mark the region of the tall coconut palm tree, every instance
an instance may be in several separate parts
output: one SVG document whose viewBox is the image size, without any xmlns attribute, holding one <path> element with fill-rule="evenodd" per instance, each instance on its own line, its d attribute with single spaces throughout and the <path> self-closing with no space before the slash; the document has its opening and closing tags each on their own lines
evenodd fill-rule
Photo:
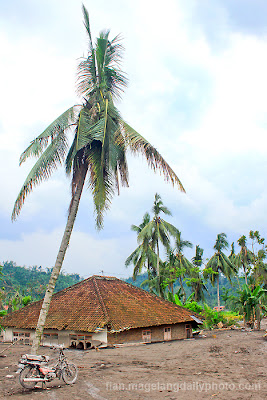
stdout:
<svg viewBox="0 0 267 400">
<path fill-rule="evenodd" d="M 174 284 L 177 280 L 177 277 L 175 267 L 176 256 L 173 249 L 170 249 L 167 253 L 167 259 L 168 260 L 163 263 L 162 264 L 164 272 L 165 278 L 163 283 L 164 287 L 164 290 L 167 286 L 171 294 L 174 295 Z"/>
<path fill-rule="evenodd" d="M 237 241 L 239 245 L 241 248 L 239 253 L 237 254 L 235 262 L 238 267 L 239 268 L 243 268 L 244 276 L 245 276 L 245 280 L 246 286 L 248 283 L 247 276 L 251 268 L 251 264 L 253 263 L 255 258 L 253 253 L 247 248 L 246 244 L 246 240 L 247 240 L 245 235 L 242 235 Z"/>
<path fill-rule="evenodd" d="M 231 251 L 229 257 L 228 257 L 232 264 L 238 266 L 237 263 L 238 265 L 238 259 L 237 261 L 238 255 L 235 254 L 235 251 L 234 242 L 232 242 L 231 247 Z M 241 289 L 241 287 L 238 275 L 236 275 L 237 280 L 240 291 Z"/>
<path fill-rule="evenodd" d="M 193 266 L 191 262 L 185 257 L 184 253 L 183 253 L 185 248 L 192 248 L 193 246 L 191 242 L 189 241 L 183 240 L 181 236 L 181 233 L 178 229 L 177 232 L 175 236 L 175 246 L 174 250 L 175 256 L 175 263 L 174 263 L 176 275 L 177 276 L 182 290 L 183 296 L 183 301 L 185 304 L 186 298 L 186 293 L 183 284 L 183 279 L 186 275 L 190 275 L 190 271 L 192 270 Z"/>
<path fill-rule="evenodd" d="M 49 178 L 54 170 L 60 165 L 64 164 L 67 175 L 71 176 L 71 183 L 72 193 L 66 227 L 44 299 L 36 329 L 36 334 L 33 342 L 32 353 L 37 352 L 56 281 L 62 265 L 73 227 L 84 185 L 87 177 L 89 186 L 92 192 L 96 215 L 96 226 L 100 229 L 103 225 L 103 215 L 110 205 L 115 192 L 119 192 L 120 185 L 128 187 L 128 170 L 126 156 L 127 148 L 134 155 L 140 153 L 144 155 L 149 165 L 154 171 L 158 170 L 164 175 L 165 179 L 184 191 L 182 184 L 173 170 L 153 146 L 143 137 L 124 121 L 114 104 L 115 100 L 120 97 L 127 84 L 127 79 L 119 67 L 123 48 L 117 35 L 113 40 L 109 39 L 109 31 L 101 32 L 94 45 L 92 39 L 90 28 L 88 12 L 83 5 L 84 24 L 88 35 L 89 48 L 87 57 L 83 58 L 78 67 L 78 93 L 82 99 L 82 103 L 71 107 L 47 127 L 29 146 L 22 154 L 20 158 L 20 165 L 31 156 L 39 158 L 28 175 L 16 200 L 11 219 L 16 219 L 20 212 L 26 197 L 38 184 Z M 74 138 L 69 147 L 68 143 L 68 136 L 70 132 L 74 132 Z"/>
<path fill-rule="evenodd" d="M 230 246 L 227 241 L 227 236 L 224 232 L 217 235 L 217 236 L 214 248 L 216 251 L 215 253 L 208 262 L 205 269 L 210 269 L 214 272 L 210 276 L 211 282 L 213 286 L 217 281 L 217 301 L 218 309 L 220 306 L 220 295 L 219 278 L 221 272 L 224 275 L 231 281 L 231 276 L 237 273 L 237 267 L 233 264 L 231 262 L 228 257 L 224 254 L 222 250 L 226 249 Z"/>
<path fill-rule="evenodd" d="M 160 294 L 160 280 L 159 278 L 160 274 L 160 270 L 159 266 L 160 262 L 159 251 L 159 246 L 161 242 L 164 247 L 168 251 L 170 247 L 170 235 L 175 236 L 178 231 L 174 226 L 166 221 L 160 217 L 160 214 L 163 213 L 167 215 L 171 215 L 171 212 L 163 203 L 160 195 L 156 193 L 153 205 L 152 210 L 154 216 L 152 221 L 147 224 L 138 235 L 138 239 L 141 243 L 145 238 L 151 238 L 152 248 L 156 253 L 157 257 L 156 271 L 158 279 L 158 291 Z"/>
<path fill-rule="evenodd" d="M 133 280 L 136 280 L 137 275 L 141 273 L 143 267 L 146 265 L 149 277 L 156 277 L 156 255 L 152 248 L 151 243 L 151 238 L 144 236 L 141 243 L 139 245 L 130 255 L 125 261 L 125 265 L 127 268 L 130 264 L 134 264 L 133 276 Z M 150 221 L 150 216 L 148 212 L 144 214 L 142 222 L 139 226 L 135 225 L 131 225 L 131 230 L 139 234 L 142 230 Z"/>
<path fill-rule="evenodd" d="M 201 273 L 200 267 L 202 266 L 203 262 L 203 249 L 198 245 L 197 244 L 195 251 L 195 255 L 192 259 L 192 262 L 193 266 L 190 271 L 188 281 L 189 287 L 190 285 L 194 294 L 194 300 L 197 301 L 204 301 L 205 297 L 205 291 L 207 292 L 208 291 Z"/>
<path fill-rule="evenodd" d="M 267 289 L 267 263 L 266 265 L 267 252 L 266 248 L 264 249 L 259 249 L 255 258 L 253 271 L 252 274 L 252 278 L 253 278 L 256 285 L 260 285 L 264 284 Z"/>
<path fill-rule="evenodd" d="M 232 242 L 231 247 L 231 251 L 229 257 L 228 257 L 230 261 L 231 261 L 234 265 L 236 261 L 236 257 L 237 257 L 235 253 L 234 242 Z"/>
</svg>

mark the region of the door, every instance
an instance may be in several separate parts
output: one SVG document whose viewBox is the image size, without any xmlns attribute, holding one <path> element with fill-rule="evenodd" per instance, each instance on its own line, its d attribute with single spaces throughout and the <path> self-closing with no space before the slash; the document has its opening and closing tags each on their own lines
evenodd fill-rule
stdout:
<svg viewBox="0 0 267 400">
<path fill-rule="evenodd" d="M 171 339 L 171 327 L 165 327 L 164 330 L 164 341 L 172 340 Z"/>
<path fill-rule="evenodd" d="M 192 336 L 192 330 L 191 325 L 187 324 L 189 325 L 185 325 L 186 334 L 186 338 L 191 338 Z"/>
<path fill-rule="evenodd" d="M 151 342 L 151 330 L 146 330 L 142 332 L 142 340 L 145 342 Z"/>
</svg>

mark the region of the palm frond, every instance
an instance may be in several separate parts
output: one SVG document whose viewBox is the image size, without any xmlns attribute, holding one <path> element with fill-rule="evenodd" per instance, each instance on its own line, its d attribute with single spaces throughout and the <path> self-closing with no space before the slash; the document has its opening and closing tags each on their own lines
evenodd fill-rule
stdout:
<svg viewBox="0 0 267 400">
<path fill-rule="evenodd" d="M 154 228 L 154 222 L 153 220 L 143 227 L 143 228 L 139 234 L 137 238 L 137 239 L 139 243 L 143 241 L 152 237 L 152 235 Z"/>
<path fill-rule="evenodd" d="M 84 25 L 87 31 L 89 37 L 91 48 L 93 47 L 91 33 L 90 27 L 89 16 L 88 12 L 84 5 L 85 4 L 82 4 L 82 8 L 84 20 Z"/>
<path fill-rule="evenodd" d="M 87 10 L 83 4 L 82 6 L 84 21 L 84 25 L 88 34 L 89 38 L 89 48 L 88 57 L 81 62 L 78 67 L 78 84 L 77 91 L 83 95 L 85 95 L 89 98 L 89 94 L 93 91 L 97 82 L 96 70 L 95 55 L 95 51 L 93 45 L 90 27 L 89 15 Z"/>
<path fill-rule="evenodd" d="M 33 167 L 28 175 L 18 196 L 15 203 L 12 214 L 11 219 L 15 220 L 19 214 L 24 203 L 26 197 L 32 190 L 32 189 L 43 181 L 48 179 L 51 175 L 54 170 L 63 162 L 67 149 L 67 142 L 66 137 L 62 131 L 62 134 L 58 134 L 47 148 L 40 157 Z"/>
<path fill-rule="evenodd" d="M 108 39 L 109 31 L 102 31 L 104 32 L 100 32 L 100 34 L 98 38 L 97 37 L 96 52 L 95 50 L 97 66 L 98 80 L 99 86 L 101 87 L 102 82 L 104 86 L 105 84 L 105 77 L 104 72 L 105 60 L 108 43 Z"/>
<path fill-rule="evenodd" d="M 132 153 L 136 154 L 140 153 L 145 156 L 149 166 L 154 172 L 158 171 L 163 174 L 164 177 L 167 182 L 171 182 L 173 186 L 176 184 L 181 191 L 186 192 L 179 178 L 178 177 L 169 165 L 153 146 L 135 130 L 129 126 L 126 122 L 121 119 L 120 123 L 124 132 L 124 137 L 126 144 L 129 148 Z"/>
<path fill-rule="evenodd" d="M 81 106 L 73 106 L 66 111 L 62 114 L 47 127 L 38 137 L 34 139 L 24 152 L 21 154 L 19 163 L 20 165 L 25 162 L 27 158 L 32 157 L 39 157 L 47 146 L 49 145 L 49 140 L 53 141 L 54 138 L 58 135 L 62 135 L 66 130 L 68 128 L 74 123 L 77 116 L 77 113 Z"/>
<path fill-rule="evenodd" d="M 175 237 L 177 235 L 178 229 L 173 225 L 169 223 L 161 218 L 160 221 L 161 221 L 160 225 L 164 226 L 164 229 L 170 234 Z"/>
<path fill-rule="evenodd" d="M 77 91 L 78 95 L 83 96 L 87 99 L 89 99 L 92 97 L 96 90 L 97 78 L 96 74 L 95 57 L 94 50 L 92 50 L 92 54 L 89 54 L 87 58 L 83 59 L 82 60 L 79 64 L 78 66 L 77 87 Z"/>
<path fill-rule="evenodd" d="M 135 264 L 137 261 L 140 255 L 142 249 L 142 245 L 139 245 L 127 258 L 125 262 L 125 266 L 128 267 L 131 263 Z"/>
<path fill-rule="evenodd" d="M 112 199 L 114 195 L 114 176 L 112 172 L 107 166 L 102 167 L 101 162 L 101 157 L 102 147 L 100 142 L 94 141 L 91 147 L 85 150 L 85 152 L 88 164 L 88 168 L 90 172 L 89 185 L 92 191 L 94 201 L 96 217 L 96 228 L 101 229 L 103 225 L 103 220 L 104 212 L 109 209 Z"/>
</svg>

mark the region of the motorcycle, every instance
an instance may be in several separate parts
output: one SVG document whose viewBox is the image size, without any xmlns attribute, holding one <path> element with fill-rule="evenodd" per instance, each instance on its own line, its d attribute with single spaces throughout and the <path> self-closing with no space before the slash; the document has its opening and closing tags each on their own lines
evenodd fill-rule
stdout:
<svg viewBox="0 0 267 400">
<path fill-rule="evenodd" d="M 40 382 L 44 384 L 51 381 L 56 378 L 62 378 L 66 384 L 73 384 L 77 380 L 78 372 L 76 365 L 72 363 L 68 363 L 63 351 L 63 347 L 59 347 L 59 353 L 57 361 L 55 366 L 48 366 L 49 358 L 48 356 L 40 355 L 32 355 L 26 354 L 22 356 L 19 362 L 18 369 L 17 373 L 19 373 L 19 381 L 22 386 L 27 389 L 32 389 L 36 384 Z"/>
</svg>

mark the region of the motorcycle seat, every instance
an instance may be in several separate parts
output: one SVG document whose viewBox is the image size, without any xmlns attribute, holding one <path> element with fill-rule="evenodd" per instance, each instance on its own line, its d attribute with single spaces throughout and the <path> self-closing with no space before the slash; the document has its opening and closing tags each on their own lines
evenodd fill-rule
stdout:
<svg viewBox="0 0 267 400">
<path fill-rule="evenodd" d="M 44 355 L 37 355 L 25 354 L 26 358 L 29 360 L 34 361 L 38 361 L 42 362 L 43 361 L 47 362 L 49 361 L 49 357 Z"/>
</svg>

